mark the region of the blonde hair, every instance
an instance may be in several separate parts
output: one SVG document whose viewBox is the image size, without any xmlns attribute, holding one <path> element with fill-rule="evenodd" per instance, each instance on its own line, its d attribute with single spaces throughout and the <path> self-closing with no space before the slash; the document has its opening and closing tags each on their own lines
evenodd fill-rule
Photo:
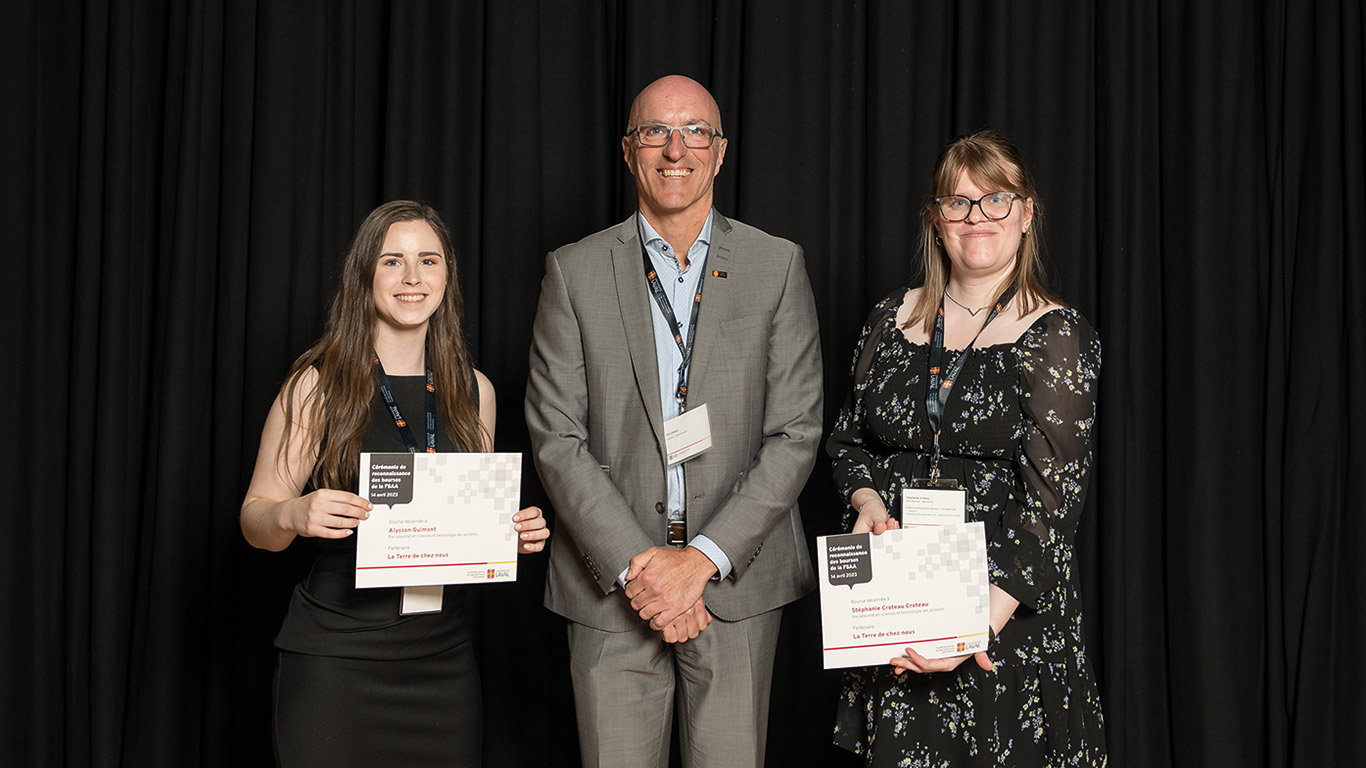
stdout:
<svg viewBox="0 0 1366 768">
<path fill-rule="evenodd" d="M 924 280 L 919 297 L 904 326 L 909 328 L 919 321 L 929 333 L 948 281 L 951 266 L 947 254 L 939 243 L 935 223 L 940 214 L 934 197 L 953 193 L 953 186 L 963 172 L 982 189 L 1012 192 L 1032 202 L 1032 219 L 1028 235 L 1022 238 L 1016 256 L 1015 266 L 1010 282 L 1000 287 L 1002 294 L 1011 282 L 1018 286 L 1015 298 L 1020 314 L 1026 314 L 1046 303 L 1061 303 L 1048 292 L 1042 265 L 1041 229 L 1043 220 L 1043 209 L 1034 181 L 1025 164 L 1019 150 L 1004 134 L 988 129 L 983 129 L 952 140 L 941 154 L 932 177 L 930 196 L 922 209 L 919 241 L 920 267 Z"/>
</svg>

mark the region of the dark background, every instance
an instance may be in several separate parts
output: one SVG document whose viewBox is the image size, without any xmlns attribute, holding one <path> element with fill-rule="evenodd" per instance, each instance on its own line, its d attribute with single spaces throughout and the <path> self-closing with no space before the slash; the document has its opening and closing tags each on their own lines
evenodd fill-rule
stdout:
<svg viewBox="0 0 1366 768">
<path fill-rule="evenodd" d="M 0 596 L 0 752 L 12 766 L 236 766 L 268 764 L 272 636 L 309 552 L 299 543 L 283 556 L 250 550 L 236 520 L 266 410 L 290 361 L 317 337 L 348 240 L 366 211 L 389 198 L 423 198 L 444 213 L 457 243 L 472 351 L 498 389 L 500 450 L 528 449 L 521 412 L 529 337 L 545 251 L 624 219 L 634 197 L 618 148 L 630 97 L 652 78 L 675 71 L 695 76 L 717 95 L 731 147 L 716 188 L 720 211 L 804 245 L 821 318 L 829 424 L 841 399 L 854 337 L 871 304 L 910 277 L 916 217 L 936 154 L 949 138 L 988 124 L 1017 139 L 1041 184 L 1053 287 L 1090 317 L 1105 342 L 1097 458 L 1081 539 L 1090 653 L 1098 668 L 1113 766 L 1355 766 L 1366 762 L 1366 691 L 1358 664 L 1366 630 L 1362 607 L 1366 317 L 1350 297 L 1365 295 L 1364 21 L 1359 1 L 792 2 L 314 2 L 4 0 L 0 5 L 0 256 L 3 436 L 0 440 Z M 578 765 L 562 622 L 539 607 L 545 558 L 524 558 L 520 583 L 483 590 L 487 765 Z M 812 597 L 789 607 L 776 660 L 769 765 L 843 765 L 851 761 L 828 745 L 837 675 L 820 670 L 818 605 Z M 809 535 L 833 532 L 840 510 L 822 459 L 802 500 Z M 531 472 L 525 500 L 544 498 Z"/>
</svg>

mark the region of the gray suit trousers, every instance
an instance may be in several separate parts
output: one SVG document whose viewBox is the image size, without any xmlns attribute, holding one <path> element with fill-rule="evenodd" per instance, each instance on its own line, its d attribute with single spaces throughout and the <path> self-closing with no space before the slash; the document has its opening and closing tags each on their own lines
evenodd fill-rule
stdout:
<svg viewBox="0 0 1366 768">
<path fill-rule="evenodd" d="M 677 699 L 680 748 L 685 768 L 737 768 L 763 765 L 774 658 L 783 609 L 777 609 L 740 621 L 714 620 L 696 639 L 670 645 L 646 625 L 628 632 L 607 632 L 570 621 L 568 634 L 582 760 L 585 768 L 668 768 L 672 717 Z"/>
</svg>

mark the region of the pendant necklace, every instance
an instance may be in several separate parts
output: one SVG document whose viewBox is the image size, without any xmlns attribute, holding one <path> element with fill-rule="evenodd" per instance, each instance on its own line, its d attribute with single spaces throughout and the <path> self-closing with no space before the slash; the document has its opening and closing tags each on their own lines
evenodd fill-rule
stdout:
<svg viewBox="0 0 1366 768">
<path fill-rule="evenodd" d="M 948 299 L 961 308 L 968 312 L 970 316 L 975 318 L 979 313 L 988 308 L 989 307 L 981 307 L 974 309 L 967 306 L 960 302 L 945 290 L 944 294 Z"/>
</svg>

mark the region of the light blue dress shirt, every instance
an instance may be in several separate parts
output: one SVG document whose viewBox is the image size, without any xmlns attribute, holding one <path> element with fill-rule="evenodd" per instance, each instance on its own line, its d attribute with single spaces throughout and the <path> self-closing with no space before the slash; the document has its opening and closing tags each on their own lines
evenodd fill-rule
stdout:
<svg viewBox="0 0 1366 768">
<path fill-rule="evenodd" d="M 710 213 L 697 238 L 688 250 L 688 267 L 681 269 L 671 246 L 654 230 L 646 219 L 638 213 L 637 218 L 644 236 L 646 251 L 656 271 L 677 321 L 685 346 L 688 340 L 688 324 L 692 314 L 692 300 L 705 272 L 705 264 L 709 248 L 714 214 Z M 679 382 L 679 369 L 684 356 L 674 338 L 674 332 L 651 294 L 649 300 L 653 324 L 660 397 L 665 421 L 678 416 L 680 411 L 676 395 Z M 667 470 L 667 511 L 670 520 L 684 519 L 686 512 L 686 494 L 684 468 L 681 463 Z M 717 578 L 725 578 L 731 571 L 731 561 L 719 547 L 704 535 L 696 535 L 687 543 L 708 557 L 718 569 Z M 706 297 L 704 292 L 701 311 L 706 312 Z"/>
</svg>

